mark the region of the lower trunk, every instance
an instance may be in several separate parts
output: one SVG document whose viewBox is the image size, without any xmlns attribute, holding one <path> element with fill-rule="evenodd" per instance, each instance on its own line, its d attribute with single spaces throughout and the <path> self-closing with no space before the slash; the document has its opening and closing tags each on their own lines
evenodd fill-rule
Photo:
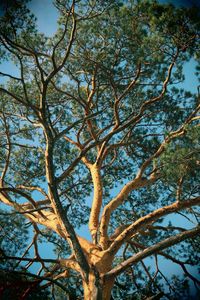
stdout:
<svg viewBox="0 0 200 300">
<path fill-rule="evenodd" d="M 96 275 L 96 277 L 94 273 L 90 273 L 88 283 L 87 282 L 83 282 L 84 296 L 84 300 L 110 300 L 111 296 L 111 292 L 114 282 L 114 280 L 103 283 L 101 279 Z"/>
</svg>

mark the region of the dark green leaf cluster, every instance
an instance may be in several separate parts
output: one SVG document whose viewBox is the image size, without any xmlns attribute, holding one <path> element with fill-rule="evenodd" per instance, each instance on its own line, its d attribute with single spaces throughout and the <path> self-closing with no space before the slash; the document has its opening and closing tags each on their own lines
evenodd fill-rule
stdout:
<svg viewBox="0 0 200 300">
<path fill-rule="evenodd" d="M 23 216 L 12 211 L 2 210 L 1 208 L 0 213 L 0 222 L 1 226 L 0 235 L 0 248 L 2 252 L 1 254 L 1 258 L 5 255 L 9 256 L 20 255 L 27 244 L 27 243 L 29 236 L 29 232 L 26 226 L 26 220 Z M 8 260 L 2 261 L 1 259 L 1 268 L 5 268 L 6 269 L 11 268 L 16 265 L 16 261 L 12 260 L 6 261 Z"/>
<path fill-rule="evenodd" d="M 191 126 L 185 128 L 185 133 L 184 137 L 178 138 L 173 142 L 168 145 L 165 150 L 159 161 L 160 168 L 165 180 L 167 180 L 169 184 L 176 184 L 180 178 L 185 178 L 186 180 L 184 187 L 184 195 L 188 192 L 187 188 L 191 190 L 198 184 L 198 180 L 200 168 L 199 162 L 200 160 L 200 150 L 199 146 L 200 140 L 200 132 L 199 127 L 189 127 Z"/>
</svg>

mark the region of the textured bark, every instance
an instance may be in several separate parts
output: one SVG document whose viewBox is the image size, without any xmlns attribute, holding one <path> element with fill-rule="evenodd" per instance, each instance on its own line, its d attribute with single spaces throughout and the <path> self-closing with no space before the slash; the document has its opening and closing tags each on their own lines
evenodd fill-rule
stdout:
<svg viewBox="0 0 200 300">
<path fill-rule="evenodd" d="M 200 231 L 200 226 L 198 226 L 190 230 L 188 230 L 174 236 L 168 238 L 158 243 L 147 248 L 136 254 L 130 258 L 124 261 L 110 271 L 105 275 L 105 278 L 108 279 L 116 276 L 120 274 L 124 271 L 129 267 L 147 257 L 153 254 L 170 247 L 183 241 L 188 238 L 199 235 Z"/>
<path fill-rule="evenodd" d="M 94 243 L 98 242 L 97 241 L 97 232 L 99 224 L 99 216 L 102 204 L 102 183 L 101 178 L 100 171 L 99 167 L 95 164 L 90 166 L 90 170 L 94 187 L 94 192 L 93 199 L 90 216 L 89 223 L 89 227 L 93 240 Z"/>
<path fill-rule="evenodd" d="M 100 228 L 100 243 L 101 247 L 105 250 L 107 249 L 109 244 L 109 240 L 107 232 L 108 227 L 111 215 L 111 213 L 119 207 L 125 200 L 129 193 L 135 189 L 138 189 L 147 185 L 155 181 L 155 179 L 153 178 L 149 179 L 135 178 L 135 179 L 126 184 L 115 198 L 112 199 L 105 207 L 102 214 Z"/>
<path fill-rule="evenodd" d="M 199 205 L 200 201 L 200 197 L 195 197 L 197 198 L 187 200 L 180 202 L 174 202 L 174 203 L 167 206 L 162 207 L 150 213 L 145 216 L 140 218 L 135 222 L 128 227 L 115 239 L 111 245 L 107 250 L 108 252 L 113 253 L 113 254 L 117 252 L 124 242 L 131 238 L 132 236 L 138 232 L 143 229 L 148 225 L 157 220 L 161 217 L 177 211 L 197 205 Z"/>
<path fill-rule="evenodd" d="M 59 227 L 64 227 L 65 231 L 65 237 L 68 241 L 80 266 L 85 277 L 88 277 L 89 267 L 87 260 L 80 244 L 73 227 L 69 221 L 67 216 L 62 206 L 58 193 L 55 177 L 54 167 L 53 160 L 53 146 L 52 138 L 50 130 L 45 128 L 44 126 L 46 141 L 45 160 L 46 176 L 48 184 L 48 192 L 52 207 L 58 219 Z"/>
<path fill-rule="evenodd" d="M 89 279 L 88 283 L 87 283 L 83 281 L 84 295 L 84 300 L 109 300 L 111 297 L 111 291 L 114 284 L 114 280 L 112 279 L 105 282 L 102 281 L 102 278 L 100 278 L 98 273 L 94 271 L 91 271 L 89 275 Z"/>
<path fill-rule="evenodd" d="M 114 257 L 109 254 L 99 250 L 95 249 L 92 251 L 91 249 L 91 251 L 88 255 L 88 260 L 90 264 L 90 270 L 88 278 L 88 282 L 83 279 L 84 299 L 87 300 L 109 300 L 111 295 L 111 291 L 114 284 L 115 277 L 109 278 L 109 279 L 105 281 L 104 279 L 104 275 L 112 269 L 112 264 Z"/>
</svg>

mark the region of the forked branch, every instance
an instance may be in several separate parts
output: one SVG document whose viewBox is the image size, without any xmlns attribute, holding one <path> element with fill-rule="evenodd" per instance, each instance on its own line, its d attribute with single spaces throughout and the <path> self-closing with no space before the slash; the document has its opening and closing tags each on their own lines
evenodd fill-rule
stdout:
<svg viewBox="0 0 200 300">
<path fill-rule="evenodd" d="M 156 244 L 149 247 L 142 251 L 141 251 L 132 257 L 128 259 L 121 263 L 113 269 L 105 274 L 104 279 L 105 280 L 106 280 L 112 277 L 115 277 L 134 264 L 149 256 L 167 248 L 179 243 L 189 238 L 191 238 L 199 234 L 200 232 L 200 226 L 198 226 L 194 228 L 168 238 Z"/>
</svg>

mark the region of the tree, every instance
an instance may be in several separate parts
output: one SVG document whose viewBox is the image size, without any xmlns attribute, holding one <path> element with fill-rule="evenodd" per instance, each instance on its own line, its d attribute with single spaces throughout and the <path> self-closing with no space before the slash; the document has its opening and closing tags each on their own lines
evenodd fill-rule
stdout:
<svg viewBox="0 0 200 300">
<path fill-rule="evenodd" d="M 1 259 L 5 270 L 10 262 L 15 271 L 24 276 L 32 263 L 40 262 L 41 268 L 35 277 L 45 287 L 57 284 L 72 298 L 80 299 L 83 290 L 85 299 L 110 299 L 111 293 L 118 299 L 150 299 L 170 296 L 159 279 L 164 276 L 159 266 L 159 256 L 181 266 L 186 276 L 197 286 L 200 282 L 187 269 L 186 264 L 195 265 L 198 261 L 198 237 L 200 230 L 198 225 L 199 185 L 198 181 L 200 156 L 199 145 L 200 132 L 199 121 L 199 98 L 198 89 L 193 93 L 182 88 L 180 83 L 184 81 L 184 64 L 192 59 L 196 61 L 198 75 L 198 62 L 199 15 L 196 8 L 177 8 L 171 5 L 162 5 L 154 1 L 80 1 L 56 0 L 54 4 L 59 14 L 58 29 L 52 38 L 37 31 L 34 17 L 27 8 L 24 1 L 16 1 L 4 7 L 1 19 L 0 43 L 1 59 L 11 61 L 18 67 L 18 75 L 2 72 L 1 77 L 6 78 L 0 87 L 1 99 L 0 108 L 1 152 L 0 165 L 1 172 L 0 189 L 0 201 L 13 210 L 5 210 L 3 215 L 25 218 L 29 227 L 34 229 L 33 240 L 24 250 L 24 254 L 10 253 L 2 242 Z M 54 244 L 56 258 L 43 258 L 40 252 L 42 239 Z M 173 221 L 178 214 L 184 219 L 191 220 L 190 225 L 175 225 Z M 88 225 L 92 240 L 81 230 L 82 237 L 76 231 L 84 225 Z M 155 261 L 155 270 L 150 270 L 144 259 L 151 256 Z M 35 251 L 30 258 L 32 247 Z M 167 282 L 172 290 L 174 285 Z"/>
</svg>

